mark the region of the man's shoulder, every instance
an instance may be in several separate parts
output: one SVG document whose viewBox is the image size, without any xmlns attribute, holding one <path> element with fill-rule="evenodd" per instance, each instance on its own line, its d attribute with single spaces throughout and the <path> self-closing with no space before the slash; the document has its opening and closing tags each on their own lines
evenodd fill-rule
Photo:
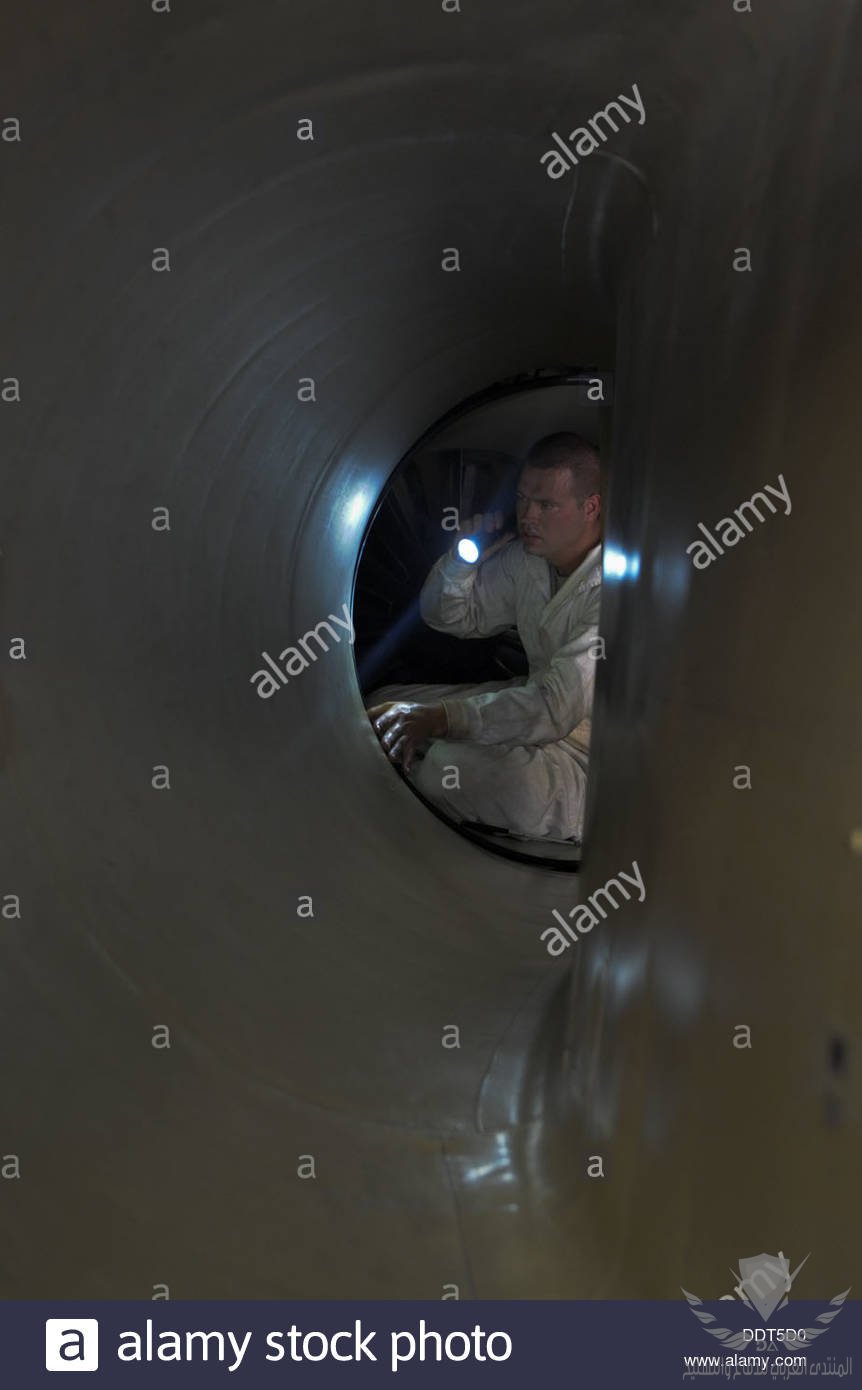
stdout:
<svg viewBox="0 0 862 1390">
<path fill-rule="evenodd" d="M 586 590 L 601 585 L 603 576 L 603 548 L 601 542 L 584 559 L 584 572 L 581 587 Z"/>
<path fill-rule="evenodd" d="M 600 610 L 602 575 L 602 564 L 601 547 L 597 547 L 584 560 L 578 568 L 567 580 L 563 590 L 559 591 L 564 611 L 567 615 L 567 620 L 579 627 L 584 624 L 593 625 L 598 623 Z"/>
<path fill-rule="evenodd" d="M 566 582 L 570 597 L 585 594 L 601 585 L 603 574 L 602 545 L 600 544 L 588 553 L 577 568 L 568 578 Z"/>
</svg>

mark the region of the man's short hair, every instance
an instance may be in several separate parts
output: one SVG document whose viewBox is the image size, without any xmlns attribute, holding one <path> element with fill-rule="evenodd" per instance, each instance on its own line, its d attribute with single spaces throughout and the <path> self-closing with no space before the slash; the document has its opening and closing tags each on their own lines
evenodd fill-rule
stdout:
<svg viewBox="0 0 862 1390">
<path fill-rule="evenodd" d="M 601 465 L 598 450 L 581 436 L 573 432 L 563 431 L 544 436 L 532 445 L 526 456 L 525 466 L 540 469 L 568 469 L 572 479 L 572 492 L 580 504 L 590 495 L 601 492 Z"/>
</svg>

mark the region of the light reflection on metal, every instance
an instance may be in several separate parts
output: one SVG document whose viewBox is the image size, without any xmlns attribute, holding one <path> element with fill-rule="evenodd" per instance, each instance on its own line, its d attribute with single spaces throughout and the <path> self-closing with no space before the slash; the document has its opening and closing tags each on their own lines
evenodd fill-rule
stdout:
<svg viewBox="0 0 862 1390">
<path fill-rule="evenodd" d="M 632 994 L 640 990 L 645 980 L 648 954 L 647 946 L 644 944 L 635 948 L 618 952 L 612 961 L 608 974 L 608 987 L 613 996 L 615 1005 L 622 1006 Z"/>
<path fill-rule="evenodd" d="M 370 509 L 372 498 L 366 489 L 360 488 L 353 495 L 345 506 L 344 519 L 347 526 L 351 531 L 365 523 Z"/>
<path fill-rule="evenodd" d="M 605 546 L 603 553 L 603 564 L 605 576 L 615 578 L 636 578 L 640 571 L 640 556 L 636 553 L 628 554 L 612 546 Z"/>
<path fill-rule="evenodd" d="M 466 1184 L 473 1183 L 491 1177 L 500 1182 L 510 1183 L 515 1181 L 515 1175 L 512 1166 L 512 1157 L 509 1145 L 509 1135 L 500 1132 L 496 1137 L 497 1156 L 490 1161 L 465 1168 L 463 1179 Z"/>
</svg>

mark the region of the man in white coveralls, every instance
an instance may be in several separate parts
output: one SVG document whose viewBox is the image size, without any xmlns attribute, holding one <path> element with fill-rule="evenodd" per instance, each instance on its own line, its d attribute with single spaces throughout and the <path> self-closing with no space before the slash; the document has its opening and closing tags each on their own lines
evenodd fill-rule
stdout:
<svg viewBox="0 0 862 1390">
<path fill-rule="evenodd" d="M 420 592 L 421 617 L 434 629 L 464 638 L 488 637 L 516 625 L 529 662 L 529 676 L 474 685 L 393 685 L 374 692 L 367 713 L 385 751 L 426 798 L 456 820 L 477 821 L 527 837 L 562 840 L 582 837 L 595 672 L 601 649 L 598 632 L 602 572 L 600 460 L 597 451 L 576 433 L 562 432 L 542 437 L 529 451 L 519 479 L 517 497 L 518 536 L 505 535 L 482 550 L 477 564 L 458 557 L 458 541 L 481 531 L 489 519 L 479 516 L 460 531 L 454 547 L 434 564 Z"/>
</svg>

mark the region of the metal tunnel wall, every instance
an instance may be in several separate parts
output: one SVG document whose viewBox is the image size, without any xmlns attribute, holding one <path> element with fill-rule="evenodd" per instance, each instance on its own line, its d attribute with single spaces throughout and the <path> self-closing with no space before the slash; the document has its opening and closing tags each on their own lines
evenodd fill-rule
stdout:
<svg viewBox="0 0 862 1390">
<path fill-rule="evenodd" d="M 849 0 L 682 3 L 462 0 L 284 2 L 50 0 L 31 11 L 9 6 L 2 65 L 2 713 L 2 1292 L 5 1297 L 143 1298 L 164 1283 L 176 1298 L 444 1297 L 679 1297 L 680 1284 L 717 1297 L 742 1249 L 810 1250 L 805 1298 L 851 1285 L 858 1236 L 860 789 L 858 698 L 860 356 L 858 7 Z M 349 603 L 362 530 L 387 476 L 422 431 L 469 394 L 517 373 L 561 362 L 615 373 L 607 541 L 640 561 L 638 576 L 605 581 L 587 852 L 578 878 L 486 855 L 427 813 L 387 765 L 365 718 L 347 640 L 265 702 L 249 681 L 259 662 Z M 539 933 L 635 859 L 647 890 L 555 960 Z M 636 83 L 646 110 L 562 179 L 547 176 L 540 154 Z M 781 474 L 793 501 L 699 570 L 686 546 Z"/>
</svg>

